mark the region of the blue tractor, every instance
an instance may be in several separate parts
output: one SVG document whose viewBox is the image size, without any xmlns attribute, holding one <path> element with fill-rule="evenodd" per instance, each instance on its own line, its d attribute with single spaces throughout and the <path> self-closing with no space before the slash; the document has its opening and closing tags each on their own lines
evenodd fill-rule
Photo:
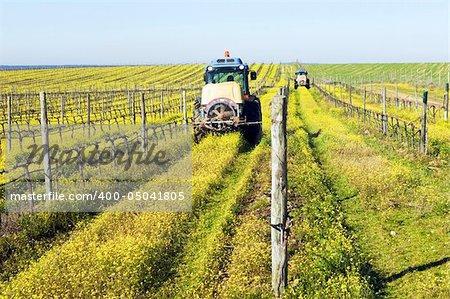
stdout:
<svg viewBox="0 0 450 299">
<path fill-rule="evenodd" d="M 195 132 L 195 140 L 198 140 L 208 132 L 221 133 L 240 130 L 248 141 L 252 143 L 256 143 L 260 140 L 262 131 L 261 128 L 262 119 L 260 101 L 255 95 L 250 94 L 249 79 L 256 80 L 257 75 L 255 71 L 251 71 L 248 66 L 239 58 L 230 58 L 227 50 L 224 58 L 219 58 L 212 61 L 211 64 L 205 67 L 204 79 L 205 84 L 202 90 L 201 99 L 197 100 L 194 105 L 193 125 Z"/>
<path fill-rule="evenodd" d="M 308 90 L 310 87 L 310 81 L 308 77 L 307 78 L 308 73 L 307 71 L 303 69 L 300 69 L 295 73 L 296 77 L 294 81 L 294 88 L 296 89 L 300 86 L 305 86 Z"/>
</svg>

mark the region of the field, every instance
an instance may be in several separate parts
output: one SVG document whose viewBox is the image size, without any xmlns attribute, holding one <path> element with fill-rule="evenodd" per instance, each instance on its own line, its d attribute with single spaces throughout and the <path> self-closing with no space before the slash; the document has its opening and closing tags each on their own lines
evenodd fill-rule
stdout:
<svg viewBox="0 0 450 299">
<path fill-rule="evenodd" d="M 393 83 L 397 82 L 404 83 L 408 82 L 411 83 L 437 85 L 442 86 L 447 82 L 450 68 L 448 63 L 391 63 L 389 64 L 316 64 L 306 65 L 307 69 L 322 76 L 333 77 L 338 77 L 345 81 L 352 80 L 358 82 L 362 80 L 365 82 L 380 82 Z"/>
<path fill-rule="evenodd" d="M 293 89 L 292 79 L 298 64 L 252 64 L 251 69 L 257 71 L 258 79 L 251 84 L 251 91 L 260 95 L 263 115 L 263 137 L 256 146 L 249 145 L 238 132 L 207 136 L 192 147 L 192 212 L 11 213 L 5 210 L 3 198 L 0 209 L 0 298 L 273 298 L 271 287 L 270 203 L 271 181 L 271 101 L 282 86 L 290 86 L 287 125 L 288 177 L 288 211 L 293 223 L 288 242 L 289 263 L 288 282 L 284 298 L 447 298 L 450 293 L 450 121 L 444 119 L 443 110 L 438 107 L 433 117 L 433 106 L 442 105 L 449 64 L 429 64 L 329 65 L 304 65 L 316 85 L 308 88 Z M 193 105 L 203 83 L 203 65 L 165 65 L 0 71 L 0 104 L 2 111 L 2 168 L 5 162 L 5 141 L 9 133 L 16 142 L 22 136 L 39 136 L 40 132 L 31 127 L 40 123 L 39 92 L 45 91 L 48 101 L 48 120 L 54 127 L 67 129 L 76 124 L 84 126 L 88 122 L 97 128 L 116 127 L 126 135 L 128 126 L 139 125 L 145 119 L 148 124 L 168 124 L 176 126 L 190 120 Z M 420 99 L 424 87 L 430 90 L 427 154 L 419 151 L 419 141 L 394 129 L 383 134 L 376 123 L 372 126 L 346 105 L 337 105 L 336 99 L 358 111 L 382 113 L 380 94 L 383 87 L 387 88 L 387 115 L 421 128 L 422 106 Z M 66 138 L 60 143 L 68 148 L 84 146 L 79 138 Z M 183 95 L 186 99 L 189 120 L 183 116 Z M 106 169 L 112 178 L 121 176 L 112 169 Z M 51 137 L 52 142 L 58 142 L 59 134 L 56 130 Z M 84 177 L 77 169 L 72 169 L 73 177 Z M 177 140 L 172 140 L 167 147 L 178 148 Z M 1 183 L 9 183 L 3 170 Z M 111 133 L 95 138 L 99 143 Z M 85 166 L 84 175 L 95 171 Z M 135 190 L 144 190 L 146 185 L 137 185 Z M 181 171 L 174 166 L 166 171 Z M 11 120 L 12 130 L 6 125 Z"/>
</svg>

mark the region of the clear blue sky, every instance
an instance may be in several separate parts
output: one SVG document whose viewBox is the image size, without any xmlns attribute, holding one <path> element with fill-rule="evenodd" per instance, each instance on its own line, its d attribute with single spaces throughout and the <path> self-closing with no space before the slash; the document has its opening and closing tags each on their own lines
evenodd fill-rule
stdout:
<svg viewBox="0 0 450 299">
<path fill-rule="evenodd" d="M 0 65 L 59 64 L 147 64 L 207 62 L 227 49 L 248 61 L 280 62 L 295 61 L 329 63 L 364 62 L 449 62 L 449 16 L 450 12 L 448 0 L 414 1 L 399 0 L 389 1 L 364 0 L 360 1 L 275 1 L 237 0 L 146 1 L 9 1 L 0 0 Z"/>
</svg>

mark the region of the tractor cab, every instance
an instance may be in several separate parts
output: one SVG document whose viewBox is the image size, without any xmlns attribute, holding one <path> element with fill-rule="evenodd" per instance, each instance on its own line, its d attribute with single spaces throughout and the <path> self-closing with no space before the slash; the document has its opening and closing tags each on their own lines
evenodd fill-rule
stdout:
<svg viewBox="0 0 450 299">
<path fill-rule="evenodd" d="M 307 76 L 308 74 L 308 72 L 307 71 L 303 69 L 299 69 L 295 74 L 296 75 L 303 75 Z"/>
<path fill-rule="evenodd" d="M 307 71 L 303 69 L 300 69 L 295 73 L 296 77 L 294 81 L 294 88 L 297 89 L 299 85 L 300 86 L 305 86 L 308 90 L 310 87 L 310 82 L 308 76 L 307 78 L 308 73 Z"/>
<path fill-rule="evenodd" d="M 226 82 L 236 82 L 241 88 L 242 92 L 244 96 L 249 96 L 250 94 L 248 77 L 250 73 L 250 80 L 256 80 L 256 72 L 250 71 L 248 65 L 242 62 L 241 58 L 234 58 L 226 57 L 213 60 L 210 65 L 205 68 L 205 72 L 204 79 L 206 84 L 218 84 Z"/>
</svg>

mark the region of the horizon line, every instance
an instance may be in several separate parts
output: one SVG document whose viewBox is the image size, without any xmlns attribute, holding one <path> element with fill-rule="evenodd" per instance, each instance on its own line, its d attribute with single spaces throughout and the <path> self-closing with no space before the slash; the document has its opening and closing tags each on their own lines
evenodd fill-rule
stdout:
<svg viewBox="0 0 450 299">
<path fill-rule="evenodd" d="M 125 67 L 148 66 L 153 66 L 176 65 L 206 65 L 209 63 L 193 62 L 186 62 L 182 63 L 160 63 L 126 64 L 61 64 L 0 64 L 0 70 L 19 69 L 29 69 L 36 68 L 34 69 L 57 68 L 66 68 L 89 67 Z M 433 61 L 411 62 L 310 62 L 292 61 L 284 62 L 282 61 L 278 64 L 296 64 L 294 63 L 307 64 L 340 65 L 351 64 L 432 64 L 436 63 L 443 64 L 447 63 L 450 64 L 450 62 L 446 61 Z M 266 64 L 275 62 L 250 62 L 253 63 L 262 63 Z"/>
</svg>

